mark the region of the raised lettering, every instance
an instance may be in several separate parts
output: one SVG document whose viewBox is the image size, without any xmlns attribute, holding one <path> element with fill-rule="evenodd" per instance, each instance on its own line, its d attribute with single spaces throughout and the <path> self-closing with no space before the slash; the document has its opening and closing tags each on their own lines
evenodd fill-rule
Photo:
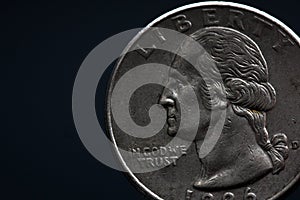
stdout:
<svg viewBox="0 0 300 200">
<path fill-rule="evenodd" d="M 295 150 L 299 148 L 299 141 L 292 141 L 291 144 L 292 149 Z"/>
<path fill-rule="evenodd" d="M 156 28 L 153 32 L 157 39 L 162 43 L 163 43 L 167 40 L 166 39 L 159 30 L 159 29 Z"/>
<path fill-rule="evenodd" d="M 249 187 L 247 187 L 245 191 L 244 200 L 257 200 L 256 193 L 255 195 L 252 191 L 251 193 L 251 188 Z"/>
<path fill-rule="evenodd" d="M 254 29 L 253 34 L 258 37 L 260 37 L 262 34 L 264 29 L 267 28 L 271 30 L 273 26 L 273 25 L 266 21 L 256 16 L 254 16 L 254 18 L 257 23 L 255 28 Z"/>
<path fill-rule="evenodd" d="M 233 28 L 237 27 L 236 28 L 243 30 L 245 30 L 245 27 L 243 23 L 242 18 L 244 15 L 244 13 L 240 11 L 231 9 L 228 11 L 230 12 L 229 17 L 229 21 L 228 26 Z"/>
<path fill-rule="evenodd" d="M 186 200 L 190 200 L 192 196 L 193 192 L 193 191 L 188 189 L 186 192 L 185 200 L 186 198 Z"/>
<path fill-rule="evenodd" d="M 278 37 L 277 41 L 278 41 L 277 43 L 273 45 L 273 49 L 278 52 L 279 52 L 279 51 L 282 47 L 295 45 L 295 43 L 287 37 L 287 35 L 280 30 L 278 30 Z"/>
<path fill-rule="evenodd" d="M 143 48 L 138 44 L 137 45 L 138 49 L 136 51 L 146 59 L 150 57 L 149 56 L 153 53 L 154 49 L 156 49 L 156 47 L 157 46 L 153 45 L 153 48 L 148 49 L 147 47 L 147 49 Z"/>
<path fill-rule="evenodd" d="M 219 23 L 219 21 L 216 14 L 216 9 L 204 9 L 202 10 L 204 15 L 203 16 L 203 21 L 204 19 L 203 23 L 205 27 L 206 26 L 215 25 Z"/>
<path fill-rule="evenodd" d="M 178 15 L 172 18 L 172 19 L 174 22 L 176 27 L 179 32 L 185 32 L 189 30 L 192 26 L 192 23 L 188 20 L 187 19 L 185 15 Z"/>
</svg>

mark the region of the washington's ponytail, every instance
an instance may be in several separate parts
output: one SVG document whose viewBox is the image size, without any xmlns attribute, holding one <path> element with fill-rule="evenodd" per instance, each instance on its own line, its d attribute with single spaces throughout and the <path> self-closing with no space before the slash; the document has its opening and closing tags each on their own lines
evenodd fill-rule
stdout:
<svg viewBox="0 0 300 200">
<path fill-rule="evenodd" d="M 285 134 L 281 133 L 275 134 L 270 141 L 269 136 L 265 124 L 266 119 L 265 116 L 266 116 L 264 112 L 261 112 L 243 108 L 243 107 L 232 105 L 234 111 L 237 115 L 241 116 L 246 117 L 249 123 L 254 131 L 256 135 L 256 139 L 257 143 L 261 146 L 263 150 L 267 152 L 272 162 L 273 166 L 273 174 L 278 174 L 280 171 L 284 169 L 285 165 L 285 160 L 287 159 L 288 155 L 288 151 L 289 151 L 287 143 L 287 138 Z"/>
</svg>

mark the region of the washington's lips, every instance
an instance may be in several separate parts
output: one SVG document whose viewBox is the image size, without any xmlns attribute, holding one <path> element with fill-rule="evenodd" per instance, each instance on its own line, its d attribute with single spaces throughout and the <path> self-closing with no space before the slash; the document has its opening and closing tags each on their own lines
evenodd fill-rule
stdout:
<svg viewBox="0 0 300 200">
<path fill-rule="evenodd" d="M 160 100 L 160 104 L 164 106 L 167 110 L 167 115 L 168 133 L 170 135 L 175 135 L 177 131 L 177 116 L 176 118 L 177 112 L 175 104 L 175 100 L 172 98 L 164 98 L 164 97 Z"/>
<path fill-rule="evenodd" d="M 176 134 L 177 130 L 177 125 L 176 127 L 177 121 L 176 114 L 176 110 L 175 106 L 169 106 L 167 111 L 168 115 L 167 117 L 168 129 L 168 133 L 169 135 L 173 135 Z"/>
</svg>

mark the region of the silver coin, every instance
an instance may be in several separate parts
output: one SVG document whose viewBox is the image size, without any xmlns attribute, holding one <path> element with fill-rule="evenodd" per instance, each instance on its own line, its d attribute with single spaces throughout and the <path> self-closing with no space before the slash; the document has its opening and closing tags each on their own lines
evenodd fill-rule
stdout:
<svg viewBox="0 0 300 200">
<path fill-rule="evenodd" d="M 107 115 L 109 130 L 119 158 L 134 184 L 148 196 L 154 199 L 218 199 L 222 200 L 245 199 L 276 199 L 298 181 L 300 166 L 299 157 L 300 103 L 300 40 L 293 31 L 272 16 L 253 8 L 235 3 L 211 2 L 187 5 L 167 13 L 155 20 L 136 36 L 126 49 L 115 69 L 110 83 L 107 102 Z"/>
</svg>

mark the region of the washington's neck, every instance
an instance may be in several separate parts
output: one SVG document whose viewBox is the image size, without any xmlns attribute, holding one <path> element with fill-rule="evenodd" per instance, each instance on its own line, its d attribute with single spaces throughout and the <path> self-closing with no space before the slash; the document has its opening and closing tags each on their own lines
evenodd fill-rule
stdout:
<svg viewBox="0 0 300 200">
<path fill-rule="evenodd" d="M 238 116 L 229 108 L 226 121 L 226 124 L 217 143 L 211 152 L 205 157 L 199 159 L 202 164 L 200 175 L 195 184 L 195 187 L 202 188 L 214 188 L 231 186 L 243 184 L 267 174 L 273 168 L 269 157 L 256 142 L 255 135 L 246 118 Z M 202 142 L 203 141 L 196 141 L 197 152 L 199 152 Z M 229 118 L 231 122 L 229 125 Z"/>
</svg>

